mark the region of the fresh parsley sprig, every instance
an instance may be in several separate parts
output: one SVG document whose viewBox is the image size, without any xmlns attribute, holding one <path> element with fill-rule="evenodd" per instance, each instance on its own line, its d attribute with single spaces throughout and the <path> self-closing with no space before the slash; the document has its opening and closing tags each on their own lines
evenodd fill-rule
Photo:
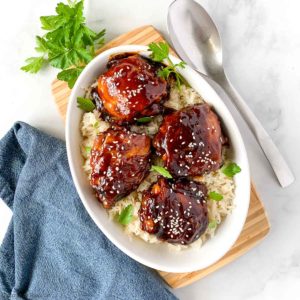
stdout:
<svg viewBox="0 0 300 300">
<path fill-rule="evenodd" d="M 63 70 L 57 76 L 58 79 L 67 82 L 69 87 L 72 88 L 85 65 L 91 61 L 95 55 L 95 48 L 101 47 L 104 43 L 105 29 L 97 33 L 86 26 L 85 22 L 85 18 L 83 14 L 84 4 L 84 0 L 68 0 L 68 5 L 61 2 L 56 5 L 56 15 L 44 16 L 40 17 L 42 29 L 46 31 L 45 35 L 36 37 L 36 51 L 41 54 L 35 57 L 31 57 L 26 60 L 26 65 L 21 68 L 24 71 L 31 73 L 36 73 L 40 71 L 44 65 L 48 65 Z"/>
<path fill-rule="evenodd" d="M 164 42 L 161 42 L 155 43 L 154 42 L 148 45 L 148 46 L 151 53 L 150 55 L 151 59 L 157 62 L 162 62 L 165 60 L 168 64 L 167 66 L 162 69 L 161 68 L 158 72 L 158 76 L 159 76 L 167 80 L 172 73 L 175 77 L 177 88 L 180 89 L 182 84 L 189 86 L 188 82 L 186 80 L 177 70 L 177 68 L 185 68 L 186 64 L 185 62 L 181 62 L 177 64 L 173 63 L 169 56 L 170 48 L 168 44 Z"/>
<path fill-rule="evenodd" d="M 214 191 L 210 191 L 208 195 L 211 200 L 217 201 L 221 201 L 223 199 L 223 195 L 220 194 Z"/>
<path fill-rule="evenodd" d="M 96 107 L 92 100 L 88 98 L 81 97 L 77 97 L 77 107 L 81 109 L 86 112 L 92 112 Z"/>
<path fill-rule="evenodd" d="M 224 173 L 227 177 L 231 178 L 238 173 L 242 171 L 241 170 L 240 166 L 239 166 L 234 162 L 232 162 L 228 164 L 223 166 L 222 169 L 223 175 Z"/>
</svg>

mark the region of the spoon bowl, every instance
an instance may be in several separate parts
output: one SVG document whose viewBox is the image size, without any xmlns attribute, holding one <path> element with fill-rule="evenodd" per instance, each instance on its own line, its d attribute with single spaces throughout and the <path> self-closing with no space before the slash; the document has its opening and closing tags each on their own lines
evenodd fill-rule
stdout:
<svg viewBox="0 0 300 300">
<path fill-rule="evenodd" d="M 182 48 L 181 51 L 178 51 L 181 57 L 183 56 L 184 60 L 189 61 L 193 66 L 195 68 L 205 75 L 223 73 L 222 56 L 222 42 L 217 28 L 209 15 L 202 8 L 199 4 L 191 0 L 177 0 L 172 3 L 169 9 L 168 20 L 168 27 L 172 41 L 176 49 L 179 47 L 179 44 L 185 44 L 189 51 L 183 55 L 183 53 L 186 49 Z M 180 22 L 184 19 L 184 24 L 177 24 L 175 33 L 173 25 L 176 22 Z M 180 40 L 176 37 L 180 37 Z"/>
<path fill-rule="evenodd" d="M 283 157 L 267 132 L 243 99 L 235 89 L 226 75 L 223 65 L 222 44 L 218 29 L 213 20 L 202 6 L 197 2 L 193 0 L 176 0 L 169 6 L 168 17 L 168 28 L 173 46 L 181 58 L 203 76 L 208 76 L 223 88 L 248 125 L 269 162 L 282 187 L 286 187 L 294 181 L 294 177 L 289 167 Z"/>
</svg>

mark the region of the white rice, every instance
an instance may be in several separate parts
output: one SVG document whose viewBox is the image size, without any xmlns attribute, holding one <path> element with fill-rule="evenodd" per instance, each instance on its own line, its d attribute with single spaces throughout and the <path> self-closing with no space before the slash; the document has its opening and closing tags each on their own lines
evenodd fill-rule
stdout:
<svg viewBox="0 0 300 300">
<path fill-rule="evenodd" d="M 173 85 L 170 91 L 170 98 L 164 104 L 164 106 L 177 110 L 179 110 L 187 106 L 192 105 L 204 103 L 203 99 L 193 88 L 182 85 L 180 90 L 174 85 Z"/>
<path fill-rule="evenodd" d="M 82 138 L 81 151 L 82 155 L 84 159 L 83 169 L 87 174 L 89 178 L 90 176 L 91 171 L 90 160 L 90 149 L 92 148 L 94 140 L 96 137 L 98 133 L 103 132 L 109 128 L 110 124 L 109 123 L 104 121 L 99 117 L 99 113 L 95 110 L 92 112 L 84 113 L 82 118 L 81 125 L 81 132 L 83 139 Z"/>
<path fill-rule="evenodd" d="M 233 202 L 235 186 L 233 179 L 225 176 L 220 169 L 215 172 L 192 178 L 196 181 L 205 183 L 209 192 L 213 191 L 222 194 L 224 198 L 220 201 L 207 200 L 207 204 L 210 222 L 215 224 L 215 227 L 211 228 L 208 227 L 206 231 L 198 240 L 187 246 L 178 244 L 178 245 L 167 244 L 172 250 L 179 251 L 191 247 L 199 249 L 206 240 L 213 237 L 218 227 L 229 213 L 230 214 L 234 206 Z M 108 214 L 111 220 L 114 220 L 122 211 L 127 206 L 132 204 L 134 208 L 133 215 L 133 219 L 129 224 L 124 226 L 124 231 L 130 236 L 137 236 L 147 242 L 152 243 L 162 243 L 155 235 L 147 233 L 141 229 L 138 213 L 142 196 L 142 191 L 146 190 L 153 183 L 157 181 L 158 174 L 154 172 L 150 173 L 139 186 L 137 190 L 133 192 L 116 203 L 112 208 L 108 210 Z M 95 110 L 94 112 L 84 113 L 81 124 L 81 133 L 83 138 L 81 148 L 84 161 L 83 168 L 89 178 L 91 173 L 90 160 L 90 149 L 97 134 L 104 131 L 110 127 L 109 123 L 104 121 L 99 117 L 99 113 Z M 178 110 L 187 106 L 204 102 L 200 95 L 193 89 L 182 85 L 180 92 L 175 86 L 171 86 L 170 99 L 165 104 L 166 107 L 172 108 Z M 157 116 L 150 123 L 140 126 L 132 125 L 130 130 L 140 133 L 145 133 L 152 137 L 157 132 L 162 121 L 162 116 Z M 230 151 L 223 151 L 225 164 L 230 161 Z M 156 158 L 155 164 L 161 164 L 160 158 Z M 86 97 L 90 97 L 90 91 L 88 88 Z"/>
</svg>

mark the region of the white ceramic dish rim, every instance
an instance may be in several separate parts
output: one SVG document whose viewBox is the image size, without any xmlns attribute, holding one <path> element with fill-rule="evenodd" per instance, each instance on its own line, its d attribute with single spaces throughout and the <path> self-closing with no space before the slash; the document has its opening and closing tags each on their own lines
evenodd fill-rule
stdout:
<svg viewBox="0 0 300 300">
<path fill-rule="evenodd" d="M 75 186 L 85 208 L 93 220 L 102 232 L 120 249 L 129 256 L 142 264 L 161 271 L 178 273 L 185 272 L 191 272 L 205 268 L 213 264 L 224 256 L 235 242 L 243 228 L 247 216 L 250 199 L 250 181 L 249 166 L 245 147 L 240 133 L 236 124 L 227 108 L 214 90 L 201 76 L 188 66 L 183 70 L 179 70 L 182 74 L 196 91 L 203 95 L 203 93 L 209 95 L 209 99 L 204 96 L 205 101 L 213 106 L 222 120 L 227 130 L 236 155 L 235 160 L 242 168 L 242 172 L 235 177 L 236 187 L 236 196 L 234 200 L 236 206 L 233 210 L 232 214 L 225 219 L 218 230 L 215 237 L 209 240 L 199 250 L 190 249 L 178 252 L 169 251 L 171 258 L 167 256 L 163 257 L 161 248 L 157 247 L 157 256 L 155 259 L 147 257 L 146 252 L 136 250 L 135 244 L 143 242 L 146 247 L 156 247 L 143 241 L 137 240 L 138 238 L 133 239 L 131 248 L 125 245 L 126 242 L 118 240 L 115 230 L 111 228 L 115 222 L 111 221 L 111 226 L 95 212 L 98 208 L 96 202 L 96 198 L 89 201 L 86 190 L 86 182 L 82 182 L 82 162 L 79 158 L 78 154 L 80 146 L 78 143 L 78 149 L 74 150 L 74 140 L 79 140 L 73 136 L 81 134 L 79 132 L 75 133 L 74 129 L 78 129 L 75 122 L 80 122 L 79 113 L 75 111 L 76 107 L 77 96 L 82 96 L 84 92 L 83 88 L 89 86 L 83 83 L 88 80 L 90 85 L 97 77 L 91 76 L 100 65 L 106 64 L 108 57 L 113 54 L 125 52 L 139 52 L 143 55 L 148 56 L 147 47 L 138 45 L 124 45 L 108 49 L 100 54 L 91 61 L 85 68 L 79 77 L 72 91 L 68 105 L 66 121 L 66 136 L 67 154 L 71 172 Z M 190 261 L 187 257 L 200 258 L 202 253 L 202 260 Z M 181 62 L 177 57 L 170 56 L 172 61 L 176 63 Z M 214 248 L 209 245 L 216 244 Z M 99 69 L 98 75 L 102 72 Z M 184 257 L 184 261 L 179 260 Z M 77 154 L 77 160 L 76 158 L 75 150 Z M 122 233 L 127 237 L 126 233 Z"/>
</svg>

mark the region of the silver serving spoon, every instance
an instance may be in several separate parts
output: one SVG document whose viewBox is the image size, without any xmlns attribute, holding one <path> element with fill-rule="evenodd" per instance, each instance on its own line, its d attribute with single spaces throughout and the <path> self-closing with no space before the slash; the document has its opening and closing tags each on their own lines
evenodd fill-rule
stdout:
<svg viewBox="0 0 300 300">
<path fill-rule="evenodd" d="M 201 74 L 209 76 L 222 87 L 245 120 L 263 151 L 274 171 L 282 187 L 286 187 L 294 181 L 294 177 L 289 167 L 273 141 L 254 114 L 242 98 L 234 88 L 226 75 L 223 67 L 221 39 L 217 28 L 213 21 L 204 8 L 198 3 L 192 0 L 176 0 L 169 6 L 168 17 L 168 28 L 171 40 L 176 51 L 183 60 Z"/>
</svg>

